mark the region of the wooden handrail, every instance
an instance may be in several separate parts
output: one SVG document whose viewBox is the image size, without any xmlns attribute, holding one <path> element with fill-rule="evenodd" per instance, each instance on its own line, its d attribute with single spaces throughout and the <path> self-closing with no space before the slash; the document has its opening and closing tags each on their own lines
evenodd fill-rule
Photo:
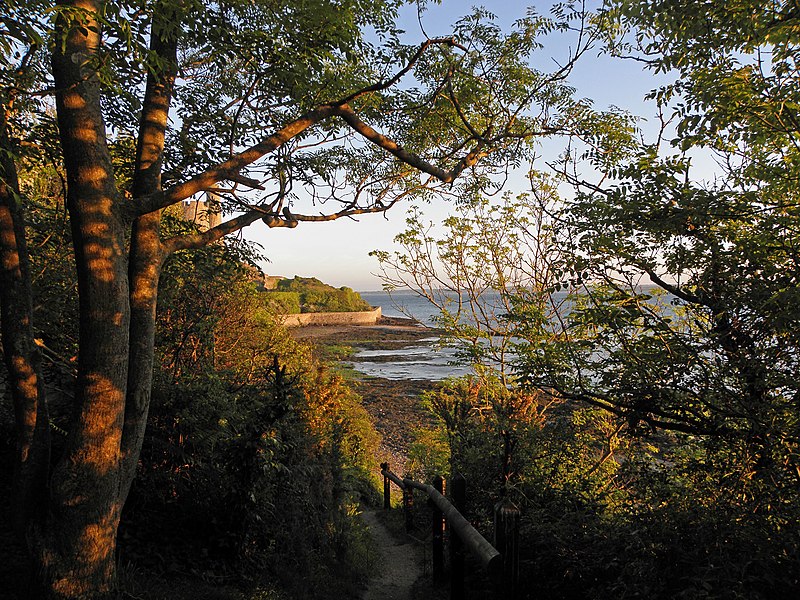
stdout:
<svg viewBox="0 0 800 600">
<path fill-rule="evenodd" d="M 498 583 L 502 575 L 502 556 L 493 545 L 480 534 L 456 508 L 453 504 L 431 485 L 418 483 L 409 479 L 403 479 L 406 485 L 425 492 L 443 514 L 449 525 L 451 530 L 457 534 L 465 546 L 480 562 L 487 571 L 493 583 Z"/>
<path fill-rule="evenodd" d="M 405 490 L 407 486 L 406 480 L 402 479 L 390 471 L 386 471 L 382 470 L 381 472 L 400 488 L 400 489 Z"/>
<path fill-rule="evenodd" d="M 496 584 L 500 583 L 503 572 L 503 560 L 501 555 L 495 547 L 479 533 L 448 499 L 443 496 L 434 486 L 418 482 L 407 478 L 402 479 L 384 467 L 384 463 L 381 470 L 382 475 L 402 489 L 413 488 L 424 492 L 441 512 L 449 524 L 450 529 L 460 538 L 464 545 L 480 562 L 487 571 L 492 582 Z"/>
</svg>

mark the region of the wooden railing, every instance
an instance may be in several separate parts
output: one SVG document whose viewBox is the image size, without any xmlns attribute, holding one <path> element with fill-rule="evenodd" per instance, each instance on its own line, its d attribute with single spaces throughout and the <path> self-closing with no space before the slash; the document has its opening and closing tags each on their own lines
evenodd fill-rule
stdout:
<svg viewBox="0 0 800 600">
<path fill-rule="evenodd" d="M 391 483 L 402 489 L 403 506 L 406 533 L 413 531 L 413 490 L 420 490 L 428 496 L 432 510 L 431 532 L 432 536 L 432 573 L 435 584 L 444 579 L 444 524 L 446 520 L 449 532 L 451 600 L 463 600 L 465 596 L 464 585 L 465 574 L 464 561 L 464 550 L 471 552 L 485 570 L 499 597 L 505 600 L 513 600 L 517 597 L 519 556 L 518 547 L 519 509 L 509 500 L 504 499 L 495 506 L 495 537 L 493 545 L 477 531 L 464 516 L 466 509 L 466 481 L 458 474 L 449 483 L 452 502 L 444 496 L 444 481 L 440 476 L 435 477 L 432 484 L 425 484 L 406 478 L 402 478 L 391 472 L 388 463 L 381 463 L 381 470 L 384 480 L 384 509 L 391 508 Z"/>
</svg>

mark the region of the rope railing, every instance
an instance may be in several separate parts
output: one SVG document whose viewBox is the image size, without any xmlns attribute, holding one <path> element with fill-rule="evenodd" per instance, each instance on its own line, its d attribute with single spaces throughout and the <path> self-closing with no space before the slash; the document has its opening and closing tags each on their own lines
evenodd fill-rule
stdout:
<svg viewBox="0 0 800 600">
<path fill-rule="evenodd" d="M 413 490 L 422 491 L 429 497 L 432 510 L 432 571 L 434 582 L 442 581 L 444 574 L 444 524 L 446 520 L 450 533 L 450 548 L 451 600 L 460 600 L 464 599 L 464 548 L 472 554 L 486 571 L 490 580 L 502 598 L 512 600 L 516 597 L 518 574 L 518 544 L 519 510 L 508 500 L 501 501 L 495 508 L 495 544 L 491 543 L 473 527 L 464 515 L 466 507 L 466 483 L 463 477 L 456 475 L 450 483 L 452 502 L 443 494 L 445 481 L 440 477 L 435 477 L 432 485 L 418 482 L 408 478 L 402 478 L 391 472 L 388 463 L 381 463 L 381 470 L 384 480 L 384 509 L 391 508 L 391 483 L 395 484 L 402 492 L 406 532 L 410 533 L 413 528 Z"/>
</svg>

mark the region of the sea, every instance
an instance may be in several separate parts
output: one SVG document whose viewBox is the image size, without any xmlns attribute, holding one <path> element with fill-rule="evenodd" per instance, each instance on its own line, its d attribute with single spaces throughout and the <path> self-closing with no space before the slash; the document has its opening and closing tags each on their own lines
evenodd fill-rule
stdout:
<svg viewBox="0 0 800 600">
<path fill-rule="evenodd" d="M 429 301 L 412 290 L 406 289 L 401 289 L 390 292 L 382 291 L 373 291 L 359 292 L 360 296 L 372 306 L 381 306 L 383 316 L 396 317 L 408 317 L 413 318 L 428 326 L 432 326 L 434 322 L 434 317 L 439 311 Z"/>
<path fill-rule="evenodd" d="M 466 375 L 473 372 L 471 367 L 458 360 L 454 349 L 442 346 L 438 337 L 431 336 L 399 350 L 359 350 L 354 356 L 353 368 L 367 375 L 396 380 L 420 379 L 432 381 L 440 381 L 446 378 Z M 435 326 L 435 318 L 439 313 L 438 309 L 424 297 L 409 289 L 401 289 L 390 292 L 382 291 L 368 291 L 359 293 L 363 299 L 373 306 L 380 306 L 384 316 L 410 317 L 427 326 Z M 675 316 L 673 306 L 675 298 L 668 294 L 657 302 L 666 309 L 668 315 Z M 499 298 L 499 294 L 490 292 L 481 298 L 491 304 L 494 297 Z"/>
<path fill-rule="evenodd" d="M 442 347 L 438 335 L 418 340 L 402 349 L 380 350 L 360 350 L 354 355 L 353 368 L 366 375 L 393 380 L 417 380 L 440 381 L 449 377 L 456 377 L 466 375 L 472 372 L 471 367 L 459 364 L 454 349 Z M 428 300 L 411 290 L 397 290 L 390 293 L 383 291 L 359 292 L 360 296 L 372 306 L 380 306 L 383 315 L 391 317 L 410 317 L 427 326 L 434 326 L 434 318 L 439 312 Z"/>
</svg>

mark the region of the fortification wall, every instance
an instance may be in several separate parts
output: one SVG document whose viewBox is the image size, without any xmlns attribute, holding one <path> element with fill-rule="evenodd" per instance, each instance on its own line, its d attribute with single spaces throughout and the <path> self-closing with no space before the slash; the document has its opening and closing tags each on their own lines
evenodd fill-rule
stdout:
<svg viewBox="0 0 800 600">
<path fill-rule="evenodd" d="M 376 323 L 381 316 L 381 306 L 370 311 L 346 312 L 306 313 L 287 315 L 283 315 L 283 325 L 287 327 L 299 327 L 311 325 L 372 325 Z"/>
</svg>

